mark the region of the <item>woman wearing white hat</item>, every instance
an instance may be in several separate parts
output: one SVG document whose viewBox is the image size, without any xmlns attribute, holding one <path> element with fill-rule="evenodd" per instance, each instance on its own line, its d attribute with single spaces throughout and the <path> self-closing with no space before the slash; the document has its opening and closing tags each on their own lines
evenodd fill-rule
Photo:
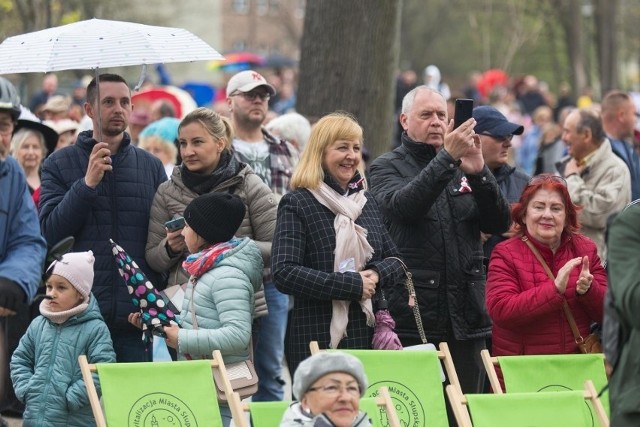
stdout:
<svg viewBox="0 0 640 427">
<path fill-rule="evenodd" d="M 371 422 L 367 414 L 359 410 L 359 401 L 368 387 L 368 382 L 362 363 L 354 356 L 341 352 L 321 352 L 313 355 L 301 362 L 295 372 L 292 386 L 294 395 L 298 396 L 298 401 L 291 404 L 285 413 L 279 427 L 298 427 L 302 426 L 315 427 L 329 426 L 342 427 L 360 427 L 371 426 Z"/>
</svg>

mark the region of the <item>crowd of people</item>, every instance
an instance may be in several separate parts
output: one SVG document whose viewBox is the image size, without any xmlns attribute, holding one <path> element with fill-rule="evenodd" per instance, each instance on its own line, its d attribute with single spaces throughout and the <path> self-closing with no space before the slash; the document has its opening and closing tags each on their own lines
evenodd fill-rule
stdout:
<svg viewBox="0 0 640 427">
<path fill-rule="evenodd" d="M 420 329 L 430 342 L 447 342 L 464 393 L 488 392 L 480 352 L 488 347 L 494 356 L 575 353 L 579 351 L 562 306 L 567 304 L 583 337 L 603 323 L 605 295 L 609 292 L 629 335 L 611 378 L 613 425 L 638 425 L 620 372 L 629 377 L 639 360 L 630 347 L 637 341 L 635 266 L 627 265 L 640 238 L 629 203 L 640 195 L 640 157 L 634 134 L 638 114 L 632 97 L 623 91 L 608 92 L 599 103 L 578 107 L 568 96 L 554 100 L 531 75 L 510 90 L 498 84 L 485 95 L 468 87 L 463 92 L 477 101 L 471 118 L 455 128 L 451 101 L 459 91 L 444 83 L 438 68 L 432 64 L 424 70 L 424 84 L 418 84 L 415 73 L 399 74 L 395 120 L 399 129 L 393 149 L 365 166 L 363 129 L 354 117 L 344 112 L 329 113 L 312 124 L 295 110 L 295 94 L 252 70 L 240 71 L 227 81 L 223 106 L 200 107 L 177 118 L 170 105 L 158 103 L 152 112 L 136 110 L 128 83 L 118 74 L 104 74 L 76 86 L 70 96 L 57 94 L 57 76 L 49 73 L 31 103 L 33 114 L 23 107 L 13 84 L 0 76 L 0 339 L 4 362 L 0 369 L 0 412 L 19 416 L 32 425 L 91 425 L 92 419 L 76 359 L 86 353 L 90 363 L 149 361 L 149 349 L 140 336 L 143 322 L 115 265 L 110 239 L 121 245 L 157 289 L 180 289 L 180 326 L 165 326 L 164 341 L 173 360 L 208 358 L 218 349 L 227 364 L 252 358 L 260 381 L 254 401 L 284 400 L 283 360 L 292 376 L 295 404 L 286 412 L 282 425 L 368 425 L 356 402 L 367 389 L 367 379 L 358 360 L 340 352 L 311 356 L 308 342 L 317 341 L 322 349 L 370 349 L 381 292 L 385 295 L 402 346 L 421 344 Z M 47 248 L 70 236 L 75 240 L 71 251 L 45 266 Z M 421 319 L 409 309 L 403 262 L 413 277 Z M 225 427 L 232 421 L 228 405 L 220 404 Z"/>
</svg>

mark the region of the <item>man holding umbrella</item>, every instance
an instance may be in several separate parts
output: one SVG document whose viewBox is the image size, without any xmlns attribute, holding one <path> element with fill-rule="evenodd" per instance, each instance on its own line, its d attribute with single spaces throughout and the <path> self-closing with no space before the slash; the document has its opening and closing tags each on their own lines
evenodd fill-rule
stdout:
<svg viewBox="0 0 640 427">
<path fill-rule="evenodd" d="M 74 252 L 92 250 L 95 255 L 95 276 L 93 290 L 111 334 L 118 362 L 144 361 L 146 356 L 140 334 L 127 320 L 128 314 L 134 311 L 128 292 L 114 266 L 109 239 L 117 241 L 127 248 L 128 253 L 146 274 L 151 282 L 158 285 L 158 275 L 148 267 L 144 257 L 150 207 L 158 185 L 167 179 L 161 162 L 149 153 L 134 146 L 126 130 L 132 110 L 130 89 L 123 77 L 113 74 L 100 74 L 98 88 L 96 78 L 91 81 L 87 89 L 87 101 L 84 106 L 85 112 L 92 120 L 94 131 L 85 131 L 79 135 L 76 144 L 57 151 L 47 158 L 42 168 L 42 187 L 40 203 L 40 220 L 43 233 L 48 242 L 57 242 L 67 235 L 75 238 Z"/>
</svg>

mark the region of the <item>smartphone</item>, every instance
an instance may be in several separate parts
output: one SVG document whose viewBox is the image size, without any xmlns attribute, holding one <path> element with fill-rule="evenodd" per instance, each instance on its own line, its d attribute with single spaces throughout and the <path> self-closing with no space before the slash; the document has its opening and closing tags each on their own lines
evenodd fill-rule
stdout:
<svg viewBox="0 0 640 427">
<path fill-rule="evenodd" d="M 473 99 L 456 99 L 455 102 L 454 127 L 454 129 L 458 127 L 463 123 L 472 117 L 472 114 L 474 102 Z"/>
<path fill-rule="evenodd" d="M 164 224 L 167 229 L 172 232 L 180 229 L 184 228 L 185 224 L 185 220 L 184 217 L 178 217 L 168 221 Z"/>
</svg>

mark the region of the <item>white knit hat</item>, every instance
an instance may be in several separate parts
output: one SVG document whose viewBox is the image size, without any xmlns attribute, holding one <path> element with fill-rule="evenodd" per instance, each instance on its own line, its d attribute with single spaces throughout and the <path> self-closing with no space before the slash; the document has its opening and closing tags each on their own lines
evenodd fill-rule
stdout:
<svg viewBox="0 0 640 427">
<path fill-rule="evenodd" d="M 91 250 L 86 252 L 78 252 L 68 253 L 62 256 L 61 260 L 56 260 L 49 266 L 48 271 L 52 274 L 58 275 L 67 279 L 82 296 L 84 301 L 88 301 L 88 297 L 92 288 L 94 276 L 94 271 L 93 267 L 95 259 Z"/>
</svg>

